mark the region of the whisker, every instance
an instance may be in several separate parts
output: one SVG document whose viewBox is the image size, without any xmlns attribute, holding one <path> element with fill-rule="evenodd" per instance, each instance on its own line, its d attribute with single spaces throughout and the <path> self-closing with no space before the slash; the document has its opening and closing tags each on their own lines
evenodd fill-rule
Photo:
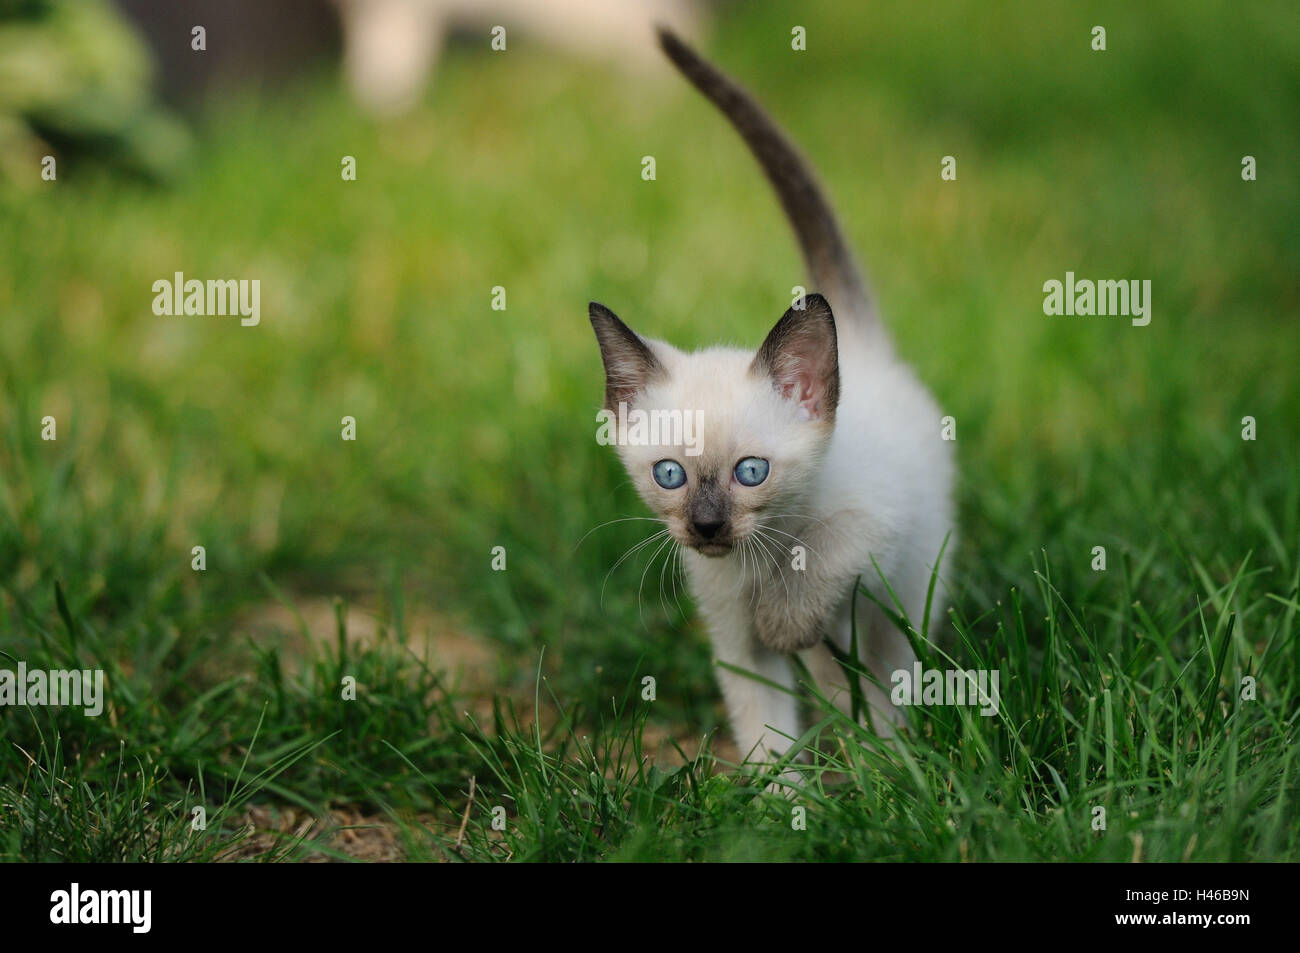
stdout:
<svg viewBox="0 0 1300 953">
<path fill-rule="evenodd" d="M 638 612 L 643 628 L 648 628 L 645 623 L 642 601 L 642 591 L 645 577 L 652 566 L 654 561 L 663 550 L 665 546 L 673 541 L 671 536 L 667 536 L 654 551 L 647 562 L 640 579 L 637 592 Z"/>
<path fill-rule="evenodd" d="M 664 610 L 666 616 L 671 618 L 671 614 L 665 600 L 664 583 L 664 576 L 675 554 L 675 549 L 670 549 L 668 554 L 665 558 L 660 573 L 660 596 L 661 606 Z"/>
<path fill-rule="evenodd" d="M 737 547 L 740 555 L 742 564 L 738 573 L 736 585 L 734 586 L 731 594 L 736 595 L 743 592 L 743 587 L 745 583 L 745 563 L 743 547 Z"/>
<path fill-rule="evenodd" d="M 762 594 L 764 573 L 763 568 L 759 563 L 757 545 L 752 537 L 746 537 L 744 541 L 746 548 L 752 552 L 754 556 L 754 581 L 753 590 L 751 595 L 750 606 L 754 605 Z"/>
<path fill-rule="evenodd" d="M 610 576 L 623 562 L 640 549 L 655 540 L 670 533 L 668 529 L 664 529 L 657 532 L 635 544 L 626 551 L 614 564 L 606 574 L 602 583 L 600 604 L 603 609 L 603 596 Z"/>
<path fill-rule="evenodd" d="M 573 549 L 575 553 L 588 536 L 600 529 L 618 523 L 632 521 L 649 521 L 667 525 L 665 520 L 651 517 L 623 517 L 610 520 L 600 524 L 590 530 L 581 537 Z"/>
<path fill-rule="evenodd" d="M 681 561 L 683 547 L 679 542 L 674 551 L 673 558 L 673 570 L 670 576 L 672 582 L 673 594 L 674 600 L 679 612 L 684 614 L 678 597 L 677 578 L 679 574 L 683 574 L 683 585 L 685 584 L 684 571 Z"/>
<path fill-rule="evenodd" d="M 754 535 L 764 553 L 771 558 L 777 575 L 779 575 L 785 589 L 787 601 L 789 597 L 789 586 L 785 576 L 784 564 L 779 556 L 773 553 L 767 548 L 769 544 L 776 547 L 776 553 L 780 553 L 782 548 L 777 542 L 766 536 L 763 529 L 755 527 Z"/>
<path fill-rule="evenodd" d="M 755 526 L 770 532 L 778 533 L 795 541 L 797 544 L 802 546 L 810 552 L 816 554 L 816 550 L 811 547 L 799 537 L 793 534 L 789 533 L 765 523 L 759 521 L 755 521 Z"/>
<path fill-rule="evenodd" d="M 829 529 L 829 526 L 823 520 L 808 513 L 792 512 L 786 512 L 784 513 L 771 513 L 763 514 L 770 519 L 783 519 L 806 520 L 817 523 L 823 527 Z"/>
</svg>

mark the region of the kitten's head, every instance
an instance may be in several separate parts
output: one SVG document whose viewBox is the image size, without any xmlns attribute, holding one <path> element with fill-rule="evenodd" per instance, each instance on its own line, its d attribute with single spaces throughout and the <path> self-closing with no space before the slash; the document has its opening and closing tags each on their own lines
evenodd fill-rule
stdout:
<svg viewBox="0 0 1300 953">
<path fill-rule="evenodd" d="M 687 354 L 665 343 L 641 338 L 603 305 L 590 304 L 590 318 L 599 343 L 606 374 L 605 408 L 616 417 L 618 451 L 642 499 L 664 520 L 674 539 L 708 556 L 724 556 L 771 517 L 801 512 L 832 431 L 839 392 L 837 341 L 833 315 L 824 297 L 807 295 L 802 309 L 788 309 L 756 352 L 717 347 Z"/>
</svg>

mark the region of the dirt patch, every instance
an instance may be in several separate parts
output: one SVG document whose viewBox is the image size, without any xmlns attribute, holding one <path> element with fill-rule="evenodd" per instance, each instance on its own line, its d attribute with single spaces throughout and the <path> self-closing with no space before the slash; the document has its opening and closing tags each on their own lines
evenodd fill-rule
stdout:
<svg viewBox="0 0 1300 953">
<path fill-rule="evenodd" d="M 403 862 L 409 860 L 404 835 L 423 827 L 455 840 L 460 819 L 421 814 L 401 823 L 384 814 L 369 813 L 353 806 L 338 806 L 316 813 L 285 805 L 253 805 L 237 822 L 246 835 L 237 846 L 218 858 L 221 863 L 285 858 L 314 863 L 349 861 L 370 862 Z M 241 615 L 237 626 L 258 641 L 274 641 L 281 647 L 287 666 L 301 663 L 312 644 L 335 644 L 338 638 L 340 612 L 348 645 L 362 647 L 393 638 L 391 621 L 377 611 L 323 596 L 293 595 L 290 605 L 270 600 Z M 461 704 L 483 724 L 491 720 L 493 695 L 499 690 L 497 652 L 491 645 L 468 634 L 447 619 L 426 611 L 406 616 L 407 647 L 447 674 Z M 707 744 L 720 761 L 737 763 L 742 755 L 726 733 L 703 734 L 698 726 L 644 724 L 642 747 L 648 759 L 668 771 L 698 757 Z M 535 715 L 532 696 L 516 698 L 515 712 L 522 726 L 530 723 Z"/>
<path fill-rule="evenodd" d="M 294 596 L 291 607 L 277 601 L 268 601 L 241 615 L 237 626 L 257 639 L 278 639 L 288 661 L 304 658 L 310 644 L 337 643 L 339 622 L 337 613 L 341 611 L 348 645 L 361 647 L 370 646 L 386 638 L 392 638 L 391 621 L 377 611 L 322 596 Z M 450 620 L 430 612 L 420 612 L 406 619 L 407 645 L 420 657 L 427 658 L 432 666 L 446 672 L 467 692 L 492 691 L 497 653 L 482 640 L 467 634 Z"/>
<path fill-rule="evenodd" d="M 408 859 L 403 843 L 401 826 L 390 817 L 365 813 L 353 808 L 343 807 L 331 809 L 318 816 L 306 812 L 299 808 L 258 805 L 251 808 L 240 818 L 239 825 L 248 834 L 235 848 L 219 857 L 218 862 L 236 862 L 280 857 L 311 863 L 339 862 L 348 860 L 381 863 L 402 862 Z M 432 827 L 437 823 L 431 815 L 420 815 L 407 824 Z"/>
</svg>

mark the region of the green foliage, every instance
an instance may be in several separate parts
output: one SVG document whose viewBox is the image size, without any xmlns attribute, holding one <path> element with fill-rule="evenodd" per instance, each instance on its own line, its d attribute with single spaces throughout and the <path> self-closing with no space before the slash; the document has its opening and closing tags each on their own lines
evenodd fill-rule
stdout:
<svg viewBox="0 0 1300 953">
<path fill-rule="evenodd" d="M 0 183 L 24 185 L 35 178 L 36 160 L 50 152 L 67 167 L 94 157 L 151 180 L 168 180 L 178 175 L 188 159 L 191 145 L 187 131 L 153 102 L 152 65 L 147 50 L 108 0 L 4 0 L 0 6 Z"/>
</svg>

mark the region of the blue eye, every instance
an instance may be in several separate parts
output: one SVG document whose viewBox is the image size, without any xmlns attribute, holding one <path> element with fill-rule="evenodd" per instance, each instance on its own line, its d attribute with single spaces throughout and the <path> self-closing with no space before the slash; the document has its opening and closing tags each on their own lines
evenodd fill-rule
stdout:
<svg viewBox="0 0 1300 953">
<path fill-rule="evenodd" d="M 656 482 L 665 489 L 677 489 L 686 483 L 686 476 L 683 468 L 678 462 L 666 459 L 658 462 L 653 466 L 653 475 Z"/>
<path fill-rule="evenodd" d="M 757 486 L 764 482 L 768 475 L 770 466 L 768 461 L 758 457 L 747 457 L 738 462 L 735 468 L 734 473 L 738 482 L 746 486 Z"/>
</svg>

